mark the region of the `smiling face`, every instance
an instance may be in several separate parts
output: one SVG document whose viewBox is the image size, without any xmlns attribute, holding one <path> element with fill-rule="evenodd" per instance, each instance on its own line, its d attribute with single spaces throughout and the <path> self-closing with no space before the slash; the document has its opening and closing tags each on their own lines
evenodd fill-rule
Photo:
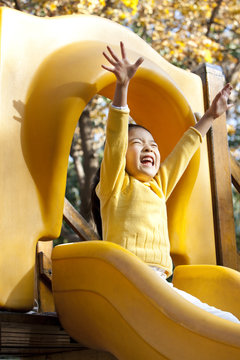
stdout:
<svg viewBox="0 0 240 360">
<path fill-rule="evenodd" d="M 143 182 L 150 181 L 157 173 L 159 169 L 160 165 L 160 154 L 157 145 L 152 136 L 150 132 L 143 128 L 137 126 L 129 128 L 128 141 L 128 147 L 126 155 L 126 170 L 128 174 L 134 177 L 138 180 Z"/>
</svg>

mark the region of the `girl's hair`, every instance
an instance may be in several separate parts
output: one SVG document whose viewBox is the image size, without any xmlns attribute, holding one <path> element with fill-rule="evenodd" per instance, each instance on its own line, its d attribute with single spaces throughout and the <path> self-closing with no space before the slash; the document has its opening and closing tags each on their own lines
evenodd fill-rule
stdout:
<svg viewBox="0 0 240 360">
<path fill-rule="evenodd" d="M 93 182 L 91 192 L 91 209 L 94 221 L 99 235 L 102 240 L 102 224 L 100 210 L 100 201 L 96 193 L 96 187 L 98 184 L 100 180 L 100 167 L 99 167 L 93 179 Z"/>
<path fill-rule="evenodd" d="M 141 128 L 147 131 L 151 134 L 151 133 L 148 129 L 143 126 L 138 124 L 134 124 L 130 123 L 129 125 L 128 123 L 128 130 L 130 130 L 134 128 Z"/>
<path fill-rule="evenodd" d="M 102 222 L 100 210 L 100 201 L 97 195 L 96 194 L 96 188 L 100 180 L 100 167 L 99 167 L 94 177 L 92 185 L 91 194 L 91 209 L 94 221 L 96 225 L 97 230 L 100 237 L 102 240 Z M 137 128 L 141 128 L 149 132 L 150 134 L 150 131 L 144 127 L 140 125 L 136 124 L 129 124 L 128 126 L 128 130 L 130 130 L 137 127 Z"/>
</svg>

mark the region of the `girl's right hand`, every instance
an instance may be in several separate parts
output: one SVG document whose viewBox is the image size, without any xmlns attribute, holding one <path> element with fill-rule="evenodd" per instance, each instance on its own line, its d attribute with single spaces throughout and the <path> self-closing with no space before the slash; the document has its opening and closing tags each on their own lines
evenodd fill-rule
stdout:
<svg viewBox="0 0 240 360">
<path fill-rule="evenodd" d="M 115 74 L 115 75 L 117 79 L 117 83 L 123 86 L 127 86 L 129 82 L 132 77 L 133 77 L 137 70 L 144 60 L 141 56 L 134 64 L 132 64 L 127 60 L 125 48 L 123 43 L 121 42 L 120 41 L 120 46 L 122 58 L 121 61 L 118 57 L 114 52 L 109 46 L 107 46 L 108 52 L 109 50 L 110 55 L 104 52 L 103 53 L 104 56 L 113 67 L 102 65 L 102 68 Z"/>
</svg>

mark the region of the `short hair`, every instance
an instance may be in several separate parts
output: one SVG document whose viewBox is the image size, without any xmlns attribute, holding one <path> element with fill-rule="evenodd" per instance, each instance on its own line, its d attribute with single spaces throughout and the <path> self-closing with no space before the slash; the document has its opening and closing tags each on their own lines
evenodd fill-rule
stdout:
<svg viewBox="0 0 240 360">
<path fill-rule="evenodd" d="M 151 134 L 152 135 L 150 131 L 148 129 L 141 125 L 137 124 L 130 123 L 129 122 L 128 127 L 129 132 L 131 129 L 137 128 L 141 128 L 145 130 Z"/>
</svg>

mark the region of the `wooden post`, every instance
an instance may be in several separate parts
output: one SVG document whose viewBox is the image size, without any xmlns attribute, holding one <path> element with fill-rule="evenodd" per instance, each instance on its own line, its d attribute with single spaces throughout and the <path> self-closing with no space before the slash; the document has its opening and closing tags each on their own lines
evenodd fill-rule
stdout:
<svg viewBox="0 0 240 360">
<path fill-rule="evenodd" d="M 207 134 L 207 138 L 209 157 L 210 174 L 211 180 L 212 196 L 214 223 L 215 237 L 217 264 L 237 269 L 237 254 L 235 234 L 235 229 L 232 198 L 231 177 L 229 155 L 228 143 L 226 125 L 226 116 L 224 113 L 221 118 L 214 122 L 212 127 Z M 202 78 L 205 105 L 205 109 L 208 108 L 216 94 L 224 86 L 225 80 L 224 76 L 220 67 L 207 64 L 203 64 L 194 72 Z"/>
<path fill-rule="evenodd" d="M 37 245 L 37 251 L 36 272 L 35 297 L 37 301 L 38 305 L 38 313 L 50 312 L 54 312 L 55 310 L 54 302 L 53 297 L 51 286 L 51 270 L 52 272 L 51 256 L 53 244 L 53 241 L 39 241 Z"/>
</svg>

